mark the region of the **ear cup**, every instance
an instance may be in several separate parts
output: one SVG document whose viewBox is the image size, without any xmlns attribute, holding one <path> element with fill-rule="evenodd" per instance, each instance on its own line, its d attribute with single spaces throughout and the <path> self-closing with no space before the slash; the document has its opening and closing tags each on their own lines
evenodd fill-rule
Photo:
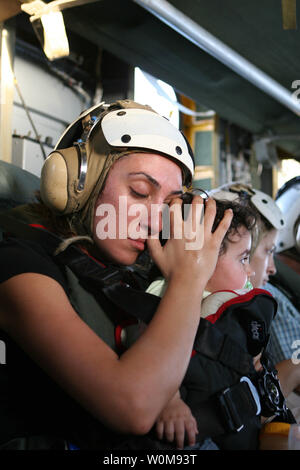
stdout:
<svg viewBox="0 0 300 470">
<path fill-rule="evenodd" d="M 295 240 L 295 247 L 300 254 L 300 219 L 299 217 L 295 224 L 294 228 Z"/>
<path fill-rule="evenodd" d="M 83 190 L 78 189 L 81 159 L 79 148 L 74 146 L 67 148 L 52 152 L 46 160 L 43 166 L 41 176 L 41 196 L 44 203 L 53 211 L 60 214 L 69 214 L 80 211 L 89 199 L 93 191 L 96 187 L 100 177 L 105 175 L 109 171 L 111 158 L 109 158 L 110 150 L 103 137 L 102 133 L 97 133 L 94 138 L 86 143 L 87 167 L 86 180 Z M 99 151 L 104 153 L 97 153 L 97 147 L 100 146 Z M 117 157 L 123 154 L 118 152 Z"/>
<path fill-rule="evenodd" d="M 78 211 L 84 204 L 89 196 L 90 191 L 78 191 L 79 158 L 76 146 L 52 152 L 46 160 L 43 166 L 41 174 L 41 196 L 44 203 L 55 212 L 61 214 L 69 214 Z"/>
<path fill-rule="evenodd" d="M 52 152 L 45 161 L 42 169 L 41 176 L 40 191 L 41 197 L 45 205 L 54 211 L 54 212 L 63 213 L 67 206 L 68 198 L 68 192 L 67 188 L 68 182 L 68 171 L 66 162 L 62 155 L 58 152 Z"/>
<path fill-rule="evenodd" d="M 41 196 L 44 203 L 55 212 L 61 214 L 68 214 L 79 211 L 86 202 L 94 185 L 94 178 L 100 173 L 90 170 L 90 179 L 93 180 L 91 184 L 87 184 L 83 191 L 78 191 L 78 180 L 80 160 L 76 146 L 52 152 L 46 160 L 43 167 L 41 175 Z M 89 143 L 87 146 L 90 152 Z"/>
</svg>

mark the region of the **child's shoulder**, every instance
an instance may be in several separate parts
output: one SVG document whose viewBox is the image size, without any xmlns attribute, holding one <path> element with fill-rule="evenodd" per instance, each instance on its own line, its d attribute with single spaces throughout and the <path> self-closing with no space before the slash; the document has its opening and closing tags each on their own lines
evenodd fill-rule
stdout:
<svg viewBox="0 0 300 470">
<path fill-rule="evenodd" d="M 207 316 L 215 314 L 223 304 L 233 299 L 248 293 L 252 289 L 246 288 L 238 290 L 233 290 L 217 291 L 208 295 L 206 295 L 202 302 L 201 313 L 201 318 L 206 318 Z"/>
</svg>

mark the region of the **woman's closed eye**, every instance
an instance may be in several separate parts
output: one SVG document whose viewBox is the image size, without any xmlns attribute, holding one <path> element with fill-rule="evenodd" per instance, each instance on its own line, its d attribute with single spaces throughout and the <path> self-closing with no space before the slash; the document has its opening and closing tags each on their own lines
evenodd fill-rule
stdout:
<svg viewBox="0 0 300 470">
<path fill-rule="evenodd" d="M 150 195 L 148 193 L 144 193 L 137 191 L 131 187 L 130 188 L 131 194 L 136 197 L 139 198 L 146 198 Z"/>
</svg>

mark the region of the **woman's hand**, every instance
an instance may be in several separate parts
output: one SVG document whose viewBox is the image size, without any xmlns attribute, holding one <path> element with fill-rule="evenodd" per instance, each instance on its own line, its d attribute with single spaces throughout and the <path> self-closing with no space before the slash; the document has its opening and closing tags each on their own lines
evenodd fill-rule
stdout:
<svg viewBox="0 0 300 470">
<path fill-rule="evenodd" d="M 148 239 L 147 244 L 151 255 L 161 271 L 166 280 L 168 280 L 175 275 L 184 276 L 188 275 L 190 279 L 201 280 L 204 286 L 214 272 L 221 244 L 224 237 L 230 225 L 232 217 L 232 211 L 229 209 L 213 234 L 212 229 L 216 213 L 216 202 L 212 199 L 207 199 L 205 205 L 205 214 L 203 214 L 204 210 L 204 200 L 199 196 L 194 196 L 186 222 L 182 216 L 182 200 L 178 198 L 174 199 L 170 205 L 170 238 L 163 247 L 159 240 L 152 238 Z"/>
</svg>

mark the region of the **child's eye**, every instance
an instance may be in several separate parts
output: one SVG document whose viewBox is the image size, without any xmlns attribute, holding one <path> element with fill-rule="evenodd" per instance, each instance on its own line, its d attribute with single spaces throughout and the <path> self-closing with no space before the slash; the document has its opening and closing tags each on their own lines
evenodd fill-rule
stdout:
<svg viewBox="0 0 300 470">
<path fill-rule="evenodd" d="M 136 197 L 141 198 L 147 198 L 148 196 L 148 194 L 141 193 L 135 190 L 131 187 L 130 186 L 130 190 L 132 194 Z"/>
<path fill-rule="evenodd" d="M 247 264 L 245 263 L 249 262 L 249 255 L 247 256 L 243 258 L 242 258 L 241 262 L 243 263 L 241 264 Z"/>
</svg>

